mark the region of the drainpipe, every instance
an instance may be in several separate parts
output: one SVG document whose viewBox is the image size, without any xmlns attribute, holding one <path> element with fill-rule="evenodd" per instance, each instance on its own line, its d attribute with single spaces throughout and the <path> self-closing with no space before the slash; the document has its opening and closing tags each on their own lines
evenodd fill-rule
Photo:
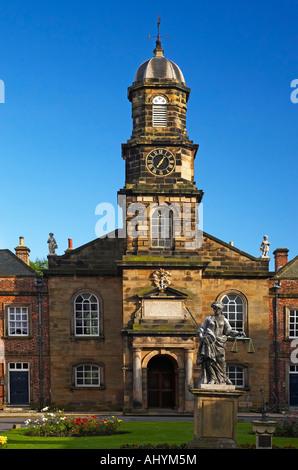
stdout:
<svg viewBox="0 0 298 470">
<path fill-rule="evenodd" d="M 42 305 L 41 292 L 43 284 L 43 281 L 41 277 L 36 278 L 36 285 L 38 296 L 38 338 L 37 343 L 38 341 L 39 357 L 39 369 L 38 373 L 39 381 L 39 410 L 43 409 L 44 405 L 43 386 L 43 381 L 44 375 L 43 366 L 42 343 L 43 345 L 42 338 Z"/>
<path fill-rule="evenodd" d="M 279 408 L 279 397 L 278 382 L 279 384 L 278 375 L 278 356 L 279 352 L 278 333 L 278 313 L 279 295 L 279 291 L 281 287 L 282 286 L 278 283 L 274 283 L 273 288 L 275 293 L 273 313 L 274 340 L 273 342 L 274 352 L 274 376 L 275 390 L 276 400 L 277 412 Z"/>
</svg>

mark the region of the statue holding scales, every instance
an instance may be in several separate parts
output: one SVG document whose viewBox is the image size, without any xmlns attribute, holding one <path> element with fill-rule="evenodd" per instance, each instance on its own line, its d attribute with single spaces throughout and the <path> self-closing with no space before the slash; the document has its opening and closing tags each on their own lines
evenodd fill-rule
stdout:
<svg viewBox="0 0 298 470">
<path fill-rule="evenodd" d="M 213 302 L 211 306 L 214 310 L 214 314 L 207 316 L 201 327 L 199 327 L 197 334 L 200 340 L 200 343 L 197 356 L 197 364 L 201 366 L 201 372 L 199 382 L 199 386 L 202 384 L 211 384 L 232 385 L 232 383 L 226 375 L 226 369 L 225 354 L 227 338 L 230 337 L 246 337 L 245 333 L 233 330 L 228 320 L 223 313 L 224 304 L 221 302 Z"/>
</svg>

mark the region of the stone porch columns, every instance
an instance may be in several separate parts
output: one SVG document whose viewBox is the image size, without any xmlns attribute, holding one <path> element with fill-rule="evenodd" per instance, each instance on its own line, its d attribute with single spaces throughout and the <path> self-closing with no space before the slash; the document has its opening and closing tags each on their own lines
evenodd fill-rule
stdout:
<svg viewBox="0 0 298 470">
<path fill-rule="evenodd" d="M 192 411 L 193 409 L 193 402 L 194 400 L 193 395 L 190 391 L 190 389 L 192 389 L 194 385 L 193 380 L 193 349 L 185 349 L 185 411 Z"/>
<path fill-rule="evenodd" d="M 133 351 L 133 407 L 136 408 L 142 408 L 142 378 L 141 357 L 141 353 L 142 349 L 140 348 L 134 348 Z"/>
</svg>

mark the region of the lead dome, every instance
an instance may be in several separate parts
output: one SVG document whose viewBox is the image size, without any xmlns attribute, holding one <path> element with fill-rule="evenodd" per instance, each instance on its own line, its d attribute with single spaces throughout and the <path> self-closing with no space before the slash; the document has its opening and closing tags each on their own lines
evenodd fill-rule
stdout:
<svg viewBox="0 0 298 470">
<path fill-rule="evenodd" d="M 156 47 L 153 52 L 154 52 L 154 57 L 142 63 L 138 69 L 135 76 L 134 82 L 138 82 L 143 81 L 149 79 L 157 79 L 174 80 L 179 82 L 185 84 L 185 80 L 183 75 L 179 67 L 175 63 L 168 59 L 163 56 L 163 51 L 160 40 L 156 40 Z"/>
</svg>

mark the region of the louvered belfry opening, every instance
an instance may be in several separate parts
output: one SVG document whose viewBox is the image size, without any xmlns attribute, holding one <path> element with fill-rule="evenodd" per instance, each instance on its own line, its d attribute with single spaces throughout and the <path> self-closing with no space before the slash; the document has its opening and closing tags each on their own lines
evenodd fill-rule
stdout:
<svg viewBox="0 0 298 470">
<path fill-rule="evenodd" d="M 152 115 L 152 123 L 153 127 L 167 127 L 167 103 L 166 99 L 162 96 L 157 96 L 153 98 Z"/>
</svg>

